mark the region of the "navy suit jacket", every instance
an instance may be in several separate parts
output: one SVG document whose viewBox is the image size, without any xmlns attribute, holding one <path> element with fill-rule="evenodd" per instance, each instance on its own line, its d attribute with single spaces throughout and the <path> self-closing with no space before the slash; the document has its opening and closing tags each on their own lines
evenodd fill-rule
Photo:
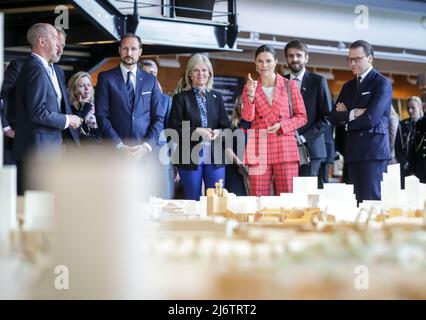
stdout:
<svg viewBox="0 0 426 320">
<path fill-rule="evenodd" d="M 57 102 L 57 95 L 46 69 L 36 57 L 32 56 L 23 65 L 16 84 L 16 132 L 15 141 L 13 147 L 13 154 L 16 160 L 20 161 L 24 160 L 29 151 L 34 151 L 37 158 L 40 159 L 46 158 L 47 152 L 60 150 L 63 138 L 62 133 L 66 123 L 66 116 L 61 112 Z M 62 101 L 63 107 L 68 115 L 72 114 L 64 81 L 64 75 L 62 70 L 58 66 L 54 66 L 60 86 L 63 98 Z M 66 129 L 76 144 L 79 143 L 78 133 L 73 129 Z"/>
<path fill-rule="evenodd" d="M 347 135 L 345 149 L 345 161 L 351 162 L 369 160 L 390 160 L 389 135 L 389 123 L 390 107 L 392 103 L 392 89 L 391 82 L 373 68 L 363 80 L 357 90 L 356 79 L 351 80 L 345 83 L 336 102 L 343 102 L 349 111 L 339 112 L 334 107 L 329 118 L 330 122 L 336 126 L 347 125 Z M 367 108 L 366 112 L 362 115 L 349 123 L 349 113 L 351 109 L 358 108 Z"/>
<path fill-rule="evenodd" d="M 326 117 L 332 109 L 332 101 L 326 79 L 321 76 L 306 70 L 301 83 L 301 94 L 303 98 L 307 115 L 307 123 L 298 130 L 299 134 L 304 136 L 307 141 L 307 145 L 311 158 L 314 159 L 326 158 L 327 155 L 325 143 L 324 132 L 328 124 Z M 288 79 L 290 78 L 290 74 L 284 76 Z"/>
<path fill-rule="evenodd" d="M 161 106 L 161 92 L 158 85 L 157 79 L 152 75 L 138 69 L 136 76 L 136 80 L 135 101 L 133 110 L 131 109 L 125 83 L 120 66 L 108 71 L 99 73 L 95 94 L 96 110 L 96 116 L 100 130 L 105 138 L 112 140 L 115 145 L 122 143 L 129 145 L 138 145 L 144 142 L 149 143 L 151 147 L 157 145 L 159 134 L 163 129 L 164 123 L 164 112 Z"/>
<path fill-rule="evenodd" d="M 0 95 L 3 102 L 3 109 L 1 113 L 2 126 L 4 127 L 11 126 L 12 129 L 15 129 L 16 125 L 16 83 L 22 67 L 27 60 L 27 58 L 10 61 L 8 66 L 4 74 L 4 79 Z"/>
<path fill-rule="evenodd" d="M 163 126 L 165 130 L 168 126 L 168 119 L 170 114 L 172 103 L 172 99 L 169 95 L 162 93 L 161 96 L 161 104 L 164 115 L 164 119 Z M 162 139 L 162 141 L 160 141 L 159 140 L 158 145 L 164 145 L 167 141 L 164 135 L 160 136 Z"/>
</svg>

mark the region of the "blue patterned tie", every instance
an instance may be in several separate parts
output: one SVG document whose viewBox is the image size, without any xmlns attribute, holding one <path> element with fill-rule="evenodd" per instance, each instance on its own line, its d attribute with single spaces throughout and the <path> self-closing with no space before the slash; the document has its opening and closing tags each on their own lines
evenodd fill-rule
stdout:
<svg viewBox="0 0 426 320">
<path fill-rule="evenodd" d="M 135 101 L 135 93 L 131 79 L 132 72 L 130 71 L 128 71 L 127 76 L 126 87 L 129 99 L 129 105 L 132 110 L 133 110 Z"/>
</svg>

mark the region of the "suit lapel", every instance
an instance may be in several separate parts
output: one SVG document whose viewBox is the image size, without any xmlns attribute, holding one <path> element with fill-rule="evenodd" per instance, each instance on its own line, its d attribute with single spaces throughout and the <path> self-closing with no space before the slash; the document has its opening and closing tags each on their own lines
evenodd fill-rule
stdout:
<svg viewBox="0 0 426 320">
<path fill-rule="evenodd" d="M 300 91 L 302 96 L 304 100 L 305 102 L 307 97 L 308 91 L 307 93 L 310 83 L 310 72 L 307 70 L 305 70 L 305 74 L 304 74 L 300 88 Z"/>
<path fill-rule="evenodd" d="M 57 96 L 57 94 L 52 81 L 51 77 L 46 69 L 46 68 L 43 64 L 39 59 L 39 58 L 33 55 L 31 55 L 31 58 L 39 65 L 40 65 L 44 72 L 47 77 L 48 80 L 56 96 Z"/>
<path fill-rule="evenodd" d="M 354 99 L 356 102 L 354 108 L 353 106 L 354 109 L 356 105 L 357 107 L 362 96 L 362 94 L 368 87 L 374 77 L 376 73 L 375 69 L 373 68 L 366 76 L 362 81 L 357 90 L 357 78 L 353 79 L 353 84 L 355 95 Z"/>
<path fill-rule="evenodd" d="M 123 92 L 123 96 L 126 103 L 126 105 L 130 110 L 129 96 L 128 98 L 127 89 L 124 80 L 122 72 L 120 66 L 118 66 L 115 70 L 114 75 L 115 79 L 115 83 L 116 83 L 118 87 L 120 92 Z"/>
<path fill-rule="evenodd" d="M 216 108 L 216 104 L 215 103 L 217 100 L 213 97 L 213 93 L 210 91 L 206 91 L 207 111 L 208 127 L 213 128 L 213 119 Z"/>
<path fill-rule="evenodd" d="M 141 97 L 141 93 L 143 92 L 143 85 L 145 82 L 145 76 L 138 68 L 136 75 L 136 81 L 135 100 L 135 107 L 137 106 Z"/>
<path fill-rule="evenodd" d="M 193 111 L 194 109 L 194 119 L 198 125 L 196 126 L 200 126 L 202 125 L 200 112 L 197 100 L 193 89 L 189 89 L 189 96 L 192 103 L 192 106 L 194 106 Z M 190 105 L 191 107 L 191 104 Z"/>
</svg>

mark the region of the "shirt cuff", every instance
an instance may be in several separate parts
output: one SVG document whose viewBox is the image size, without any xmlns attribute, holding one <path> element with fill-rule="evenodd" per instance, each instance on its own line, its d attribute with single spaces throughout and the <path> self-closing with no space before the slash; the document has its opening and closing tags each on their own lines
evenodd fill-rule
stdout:
<svg viewBox="0 0 426 320">
<path fill-rule="evenodd" d="M 65 115 L 66 119 L 66 121 L 64 129 L 67 129 L 69 126 L 70 118 L 69 120 L 69 115 Z"/>
<path fill-rule="evenodd" d="M 7 131 L 11 130 L 11 126 L 8 126 L 3 128 L 3 132 L 7 132 Z"/>
<path fill-rule="evenodd" d="M 349 116 L 349 122 L 353 121 L 354 119 L 355 121 L 355 116 L 354 114 L 356 109 L 354 109 L 350 111 Z"/>
<path fill-rule="evenodd" d="M 146 142 L 145 141 L 142 145 L 146 146 L 148 149 L 150 153 L 152 151 L 152 147 Z"/>
<path fill-rule="evenodd" d="M 120 148 L 121 150 L 124 146 L 123 142 L 121 142 L 116 145 L 116 149 L 120 150 Z"/>
</svg>

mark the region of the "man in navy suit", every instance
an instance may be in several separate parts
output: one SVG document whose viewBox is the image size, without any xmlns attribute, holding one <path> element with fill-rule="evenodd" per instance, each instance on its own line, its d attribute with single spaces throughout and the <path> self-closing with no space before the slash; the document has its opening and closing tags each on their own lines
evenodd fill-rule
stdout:
<svg viewBox="0 0 426 320">
<path fill-rule="evenodd" d="M 137 64 L 142 52 L 142 41 L 138 36 L 128 33 L 122 37 L 119 47 L 121 62 L 119 66 L 111 70 L 99 74 L 95 95 L 96 107 L 96 114 L 99 127 L 105 138 L 111 140 L 117 148 L 131 156 L 140 157 L 149 153 L 156 147 L 159 135 L 163 129 L 164 121 L 164 112 L 161 106 L 161 94 L 156 78 L 152 75 L 138 69 Z"/>
<path fill-rule="evenodd" d="M 164 181 L 164 192 L 162 196 L 167 199 L 174 199 L 174 184 L 175 180 L 179 181 L 179 177 L 172 164 L 169 165 L 165 166 L 164 170 L 162 170 L 162 173 L 165 174 Z M 169 115 L 171 110 L 172 100 L 170 96 L 164 93 L 161 87 L 161 85 L 159 82 L 159 86 L 161 93 L 161 106 L 164 113 L 164 128 L 167 129 Z M 148 73 L 153 75 L 157 78 L 158 73 L 158 69 L 157 65 L 154 61 L 149 59 L 141 60 L 140 68 Z M 159 138 L 158 142 L 158 146 L 161 147 L 167 144 L 167 140 L 164 132 L 161 132 Z M 166 162 L 168 159 L 162 159 Z M 167 156 L 164 153 L 163 156 Z"/>
<path fill-rule="evenodd" d="M 389 136 L 389 123 L 390 107 L 392 103 L 392 89 L 391 82 L 372 67 L 374 52 L 372 47 L 367 41 L 359 40 L 351 44 L 347 60 L 352 71 L 356 78 L 345 83 L 337 100 L 329 119 L 336 126 L 346 126 L 347 134 L 345 152 L 345 161 L 347 165 L 348 182 L 354 185 L 355 192 L 358 202 L 365 200 L 380 200 L 381 196 L 380 189 L 380 183 L 390 157 Z"/>
<path fill-rule="evenodd" d="M 22 67 L 28 58 L 22 58 L 20 59 L 12 60 L 5 71 L 3 84 L 1 90 L 0 96 L 3 101 L 3 110 L 0 111 L 2 122 L 3 131 L 5 138 L 5 164 L 16 164 L 12 156 L 13 142 L 15 137 L 16 123 L 16 83 Z M 66 34 L 63 29 L 56 28 L 60 45 L 57 51 L 57 55 L 53 62 L 53 63 L 57 63 L 60 59 L 62 55 L 66 40 Z M 63 71 L 60 67 L 55 64 L 54 67 L 57 74 L 63 78 L 65 85 L 65 79 Z"/>
<path fill-rule="evenodd" d="M 30 27 L 27 33 L 27 39 L 31 47 L 31 55 L 24 64 L 20 71 L 16 85 L 16 134 L 13 146 L 13 155 L 18 163 L 18 178 L 21 186 L 20 195 L 27 186 L 23 185 L 29 160 L 28 156 L 32 155 L 34 160 L 41 161 L 49 159 L 52 153 L 56 154 L 61 151 L 63 143 L 74 145 L 79 144 L 78 133 L 75 129 L 81 125 L 82 119 L 72 114 L 68 98 L 63 75 L 53 64 L 58 61 L 58 53 L 61 49 L 57 30 L 51 24 L 38 23 Z"/>
<path fill-rule="evenodd" d="M 309 165 L 302 165 L 299 169 L 299 176 L 319 176 L 321 162 L 324 162 L 327 156 L 325 141 L 324 132 L 328 124 L 326 117 L 332 109 L 332 102 L 326 79 L 319 75 L 306 70 L 306 65 L 309 59 L 309 53 L 307 45 L 299 40 L 292 40 L 285 46 L 284 51 L 290 71 L 286 78 L 296 81 L 300 89 L 305 105 L 308 120 L 306 124 L 298 130 L 302 142 L 305 143 L 309 151 L 311 160 Z"/>
</svg>

